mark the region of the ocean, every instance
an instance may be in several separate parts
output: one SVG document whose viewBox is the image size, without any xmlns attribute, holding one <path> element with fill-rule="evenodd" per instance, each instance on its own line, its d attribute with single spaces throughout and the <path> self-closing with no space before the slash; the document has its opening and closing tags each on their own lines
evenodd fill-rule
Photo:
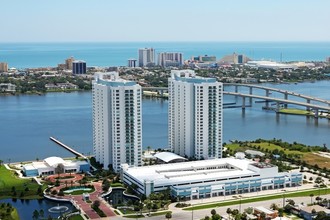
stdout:
<svg viewBox="0 0 330 220">
<path fill-rule="evenodd" d="M 88 42 L 84 43 L 0 43 L 0 62 L 7 62 L 10 67 L 21 68 L 44 67 L 55 67 L 58 63 L 64 63 L 65 59 L 71 56 L 86 61 L 88 66 L 98 66 L 102 67 L 113 66 L 126 66 L 128 58 L 138 58 L 138 48 L 151 47 L 155 48 L 156 53 L 163 52 L 182 52 L 185 59 L 189 59 L 193 56 L 204 55 L 214 55 L 219 59 L 225 55 L 235 53 L 244 54 L 252 59 L 259 60 L 269 60 L 280 61 L 282 55 L 282 61 L 324 61 L 326 57 L 330 56 L 330 42 L 107 42 L 99 43 Z"/>
</svg>

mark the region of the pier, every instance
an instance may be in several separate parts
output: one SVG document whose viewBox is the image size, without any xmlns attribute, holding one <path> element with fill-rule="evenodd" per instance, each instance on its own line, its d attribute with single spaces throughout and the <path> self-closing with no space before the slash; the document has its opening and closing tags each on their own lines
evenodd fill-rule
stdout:
<svg viewBox="0 0 330 220">
<path fill-rule="evenodd" d="M 70 152 L 79 157 L 83 157 L 81 158 L 88 160 L 88 158 L 82 154 L 78 152 L 70 147 L 61 142 L 55 138 L 54 137 L 50 137 L 50 140 L 54 142 Z"/>
</svg>

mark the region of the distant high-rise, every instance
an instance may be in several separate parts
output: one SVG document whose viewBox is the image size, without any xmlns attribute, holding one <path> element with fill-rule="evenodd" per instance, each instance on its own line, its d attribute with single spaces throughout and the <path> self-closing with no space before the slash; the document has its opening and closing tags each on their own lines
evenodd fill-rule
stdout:
<svg viewBox="0 0 330 220">
<path fill-rule="evenodd" d="M 77 61 L 73 61 L 72 64 L 72 73 L 75 74 L 85 74 L 86 72 L 86 62 L 81 60 L 75 60 Z"/>
<path fill-rule="evenodd" d="M 132 166 L 141 166 L 142 142 L 142 118 L 141 99 L 142 97 L 141 86 L 134 82 L 125 80 L 120 78 L 118 72 L 109 72 L 107 73 L 96 73 L 93 83 L 92 98 L 93 96 L 93 147 L 96 160 L 100 162 L 106 169 L 110 163 L 114 170 L 118 172 L 122 163 L 126 163 Z"/>
<path fill-rule="evenodd" d="M 327 63 L 330 63 L 330 57 L 327 57 L 326 60 Z"/>
<path fill-rule="evenodd" d="M 171 72 L 171 78 L 169 78 L 169 103 L 168 107 L 169 145 L 173 152 L 179 155 L 199 159 L 222 158 L 222 83 L 217 82 L 215 78 L 209 78 L 197 77 L 194 71 L 190 70 L 176 70 Z"/>
<path fill-rule="evenodd" d="M 72 64 L 74 60 L 74 59 L 75 58 L 71 57 L 67 59 L 66 58 L 65 63 L 66 69 L 71 70 L 72 70 Z"/>
<path fill-rule="evenodd" d="M 163 52 L 158 54 L 158 65 L 162 66 L 163 67 L 179 67 L 183 65 L 183 55 L 182 53 L 174 52 Z"/>
<path fill-rule="evenodd" d="M 137 60 L 135 59 L 128 59 L 128 67 L 134 68 L 137 67 Z"/>
<path fill-rule="evenodd" d="M 2 62 L 0 62 L 0 72 L 8 72 L 8 63 Z"/>
<path fill-rule="evenodd" d="M 138 54 L 139 52 L 139 67 L 144 67 L 151 66 L 155 65 L 155 50 L 152 48 L 141 48 L 143 49 L 139 49 Z"/>
</svg>

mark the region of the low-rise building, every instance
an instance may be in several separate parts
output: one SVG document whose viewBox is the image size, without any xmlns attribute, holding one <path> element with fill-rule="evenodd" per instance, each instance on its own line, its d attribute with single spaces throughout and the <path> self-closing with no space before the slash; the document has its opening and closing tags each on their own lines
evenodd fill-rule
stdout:
<svg viewBox="0 0 330 220">
<path fill-rule="evenodd" d="M 23 167 L 23 172 L 25 176 L 29 177 L 34 176 L 45 175 L 49 175 L 61 173 L 71 173 L 86 172 L 90 170 L 90 164 L 86 161 L 82 160 L 84 161 L 76 160 L 78 161 L 66 160 L 61 159 L 63 158 L 57 157 L 49 157 L 41 161 L 34 162 L 27 164 L 26 163 Z"/>
<path fill-rule="evenodd" d="M 258 218 L 258 220 L 264 219 L 262 217 L 262 213 L 264 213 L 267 220 L 268 219 L 273 219 L 277 217 L 278 215 L 278 211 L 276 210 L 271 210 L 262 206 L 259 206 L 254 208 L 254 216 L 255 214 Z"/>
<path fill-rule="evenodd" d="M 9 83 L 0 83 L 0 92 L 16 92 L 16 85 Z"/>
<path fill-rule="evenodd" d="M 319 205 L 313 205 L 311 206 L 306 206 L 301 208 L 300 210 L 300 214 L 303 218 L 307 220 L 311 220 L 314 219 L 318 212 L 325 212 L 326 216 L 329 216 L 330 218 L 330 210 L 326 208 Z"/>
<path fill-rule="evenodd" d="M 138 185 L 137 192 L 148 196 L 151 192 L 159 192 L 170 188 L 172 196 L 179 198 L 192 199 L 204 198 L 227 195 L 254 192 L 264 190 L 298 186 L 302 185 L 302 174 L 298 172 L 278 172 L 278 167 L 270 164 L 262 163 L 244 159 L 225 158 L 221 159 L 215 159 L 157 165 L 138 167 L 130 167 L 126 164 L 122 164 L 122 170 L 121 174 L 124 182 L 129 185 L 133 184 Z"/>
<path fill-rule="evenodd" d="M 46 84 L 45 87 L 48 90 L 58 90 L 73 89 L 78 89 L 78 86 L 74 84 L 70 83 L 56 83 L 58 84 L 48 83 L 50 84 Z"/>
</svg>

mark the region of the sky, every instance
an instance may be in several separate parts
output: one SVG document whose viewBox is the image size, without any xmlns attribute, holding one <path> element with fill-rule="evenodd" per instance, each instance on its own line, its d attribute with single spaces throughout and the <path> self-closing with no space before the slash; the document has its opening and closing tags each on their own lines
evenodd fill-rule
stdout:
<svg viewBox="0 0 330 220">
<path fill-rule="evenodd" d="M 0 27 L 0 42 L 107 42 L 118 41 L 122 42 L 131 41 L 330 41 L 330 0 L 214 0 L 85 0 L 56 0 L 52 1 L 38 0 L 1 0 Z"/>
</svg>

